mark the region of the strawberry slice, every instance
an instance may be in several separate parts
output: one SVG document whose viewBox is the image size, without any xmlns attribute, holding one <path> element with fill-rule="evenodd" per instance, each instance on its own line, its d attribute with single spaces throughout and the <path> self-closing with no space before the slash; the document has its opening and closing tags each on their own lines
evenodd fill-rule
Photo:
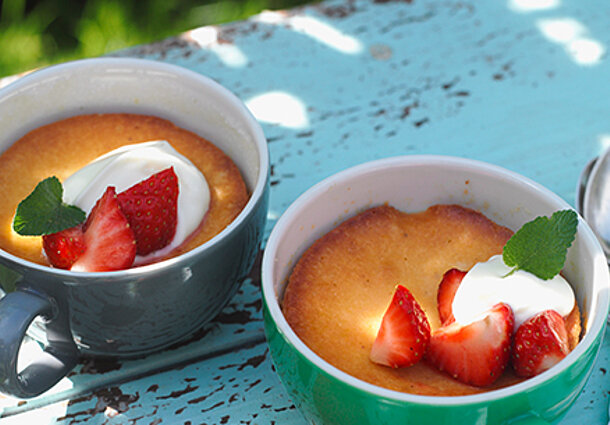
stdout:
<svg viewBox="0 0 610 425">
<path fill-rule="evenodd" d="M 70 270 L 83 271 L 109 271 L 129 268 L 133 263 L 136 254 L 135 237 L 125 216 L 118 205 L 115 187 L 110 186 L 92 209 L 83 227 L 84 231 L 83 239 L 87 250 L 75 261 Z"/>
<path fill-rule="evenodd" d="M 437 295 L 437 301 L 439 317 L 442 324 L 448 324 L 454 321 L 452 310 L 452 304 L 457 290 L 466 272 L 460 270 L 456 268 L 452 268 L 445 273 L 439 285 Z"/>
<path fill-rule="evenodd" d="M 43 249 L 50 263 L 55 267 L 65 269 L 70 269 L 74 262 L 84 253 L 86 248 L 83 235 L 82 224 L 74 227 L 63 230 L 59 232 L 42 236 Z"/>
<path fill-rule="evenodd" d="M 512 364 L 516 374 L 521 377 L 532 377 L 548 369 L 557 363 L 569 353 L 568 336 L 564 319 L 556 310 L 547 310 L 537 314 L 526 321 L 518 328 L 515 334 L 512 357 Z"/>
<path fill-rule="evenodd" d="M 172 166 L 153 175 L 120 193 L 118 197 L 119 204 L 131 226 L 135 235 L 137 246 L 137 254 L 144 256 L 164 247 L 171 242 L 175 234 L 177 222 L 177 201 L 179 190 L 177 177 Z"/>
<path fill-rule="evenodd" d="M 398 284 L 390 305 L 385 313 L 379 330 L 370 353 L 370 359 L 375 363 L 396 368 L 409 366 L 419 361 L 425 353 L 430 337 L 430 327 L 426 315 L 412 295 L 404 286 Z"/>
<path fill-rule="evenodd" d="M 443 326 L 435 331 L 431 336 L 427 354 L 427 360 L 438 369 L 446 372 L 456 379 L 466 384 L 478 386 L 487 386 L 493 383 L 503 372 L 510 359 L 511 338 L 514 324 L 514 316 L 510 307 L 503 303 L 497 303 L 484 318 L 464 326 L 456 322 Z"/>
</svg>

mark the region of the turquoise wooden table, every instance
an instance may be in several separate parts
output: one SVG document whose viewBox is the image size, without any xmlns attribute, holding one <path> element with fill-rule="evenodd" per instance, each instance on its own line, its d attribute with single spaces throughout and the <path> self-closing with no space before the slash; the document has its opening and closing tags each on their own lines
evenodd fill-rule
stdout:
<svg viewBox="0 0 610 425">
<path fill-rule="evenodd" d="M 443 154 L 477 159 L 497 164 L 532 178 L 573 204 L 577 180 L 584 165 L 610 143 L 610 2 L 584 0 L 410 1 L 366 0 L 336 0 L 287 11 L 262 13 L 247 21 L 197 29 L 160 42 L 114 53 L 118 56 L 142 57 L 177 64 L 213 78 L 242 98 L 263 126 L 271 152 L 272 186 L 267 235 L 286 207 L 311 185 L 340 170 L 372 159 L 407 154 Z M 305 425 L 274 372 L 262 326 L 259 270 L 255 267 L 249 279 L 220 315 L 188 341 L 144 358 L 126 361 L 83 360 L 72 374 L 43 396 L 28 401 L 0 397 L 1 424 L 257 424 Z M 610 339 L 608 335 L 589 382 L 561 424 L 607 424 L 610 389 Z"/>
</svg>

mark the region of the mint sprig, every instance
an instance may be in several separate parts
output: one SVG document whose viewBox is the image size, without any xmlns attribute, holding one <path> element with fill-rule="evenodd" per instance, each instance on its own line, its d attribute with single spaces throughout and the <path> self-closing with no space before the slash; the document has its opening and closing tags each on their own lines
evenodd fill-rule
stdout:
<svg viewBox="0 0 610 425">
<path fill-rule="evenodd" d="M 30 195 L 29 195 L 18 205 L 13 222 L 13 228 L 18 234 L 26 236 L 40 236 L 55 233 L 77 225 L 84 221 L 86 217 L 86 213 L 77 207 L 62 202 L 63 188 L 58 178 L 53 176 L 45 179 L 38 184 Z"/>
<path fill-rule="evenodd" d="M 549 280 L 559 273 L 563 267 L 568 249 L 574 240 L 578 223 L 577 213 L 572 210 L 562 210 L 554 213 L 550 218 L 541 216 L 523 225 L 509 240 L 504 247 L 503 254 L 503 259 L 506 265 L 513 268 L 507 275 L 513 274 L 517 269 L 527 271 L 544 280 Z"/>
</svg>

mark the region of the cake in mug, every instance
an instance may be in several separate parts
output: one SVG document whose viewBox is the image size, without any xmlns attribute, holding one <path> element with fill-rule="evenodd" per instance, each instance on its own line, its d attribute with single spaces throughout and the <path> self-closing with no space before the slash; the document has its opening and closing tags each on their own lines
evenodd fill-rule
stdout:
<svg viewBox="0 0 610 425">
<path fill-rule="evenodd" d="M 558 305 L 563 314 L 548 310 L 529 318 L 522 308 L 513 309 L 506 303 L 492 301 L 492 308 L 471 318 L 460 317 L 474 311 L 467 306 L 459 311 L 455 302 L 476 292 L 477 270 L 495 266 L 514 231 L 495 223 L 477 211 L 459 205 L 435 205 L 422 212 L 406 213 L 387 205 L 368 209 L 345 221 L 313 243 L 299 259 L 290 276 L 281 304 L 286 320 L 302 341 L 325 361 L 356 378 L 381 387 L 412 394 L 446 396 L 473 394 L 512 385 L 538 373 L 563 358 L 579 341 L 581 330 L 580 312 L 570 287 L 561 277 L 558 292 L 564 297 Z M 540 328 L 551 329 L 551 336 L 545 331 L 543 345 L 552 340 L 552 353 L 532 354 L 531 329 L 538 337 Z M 516 280 L 525 271 L 514 272 Z M 484 370 L 490 356 L 492 364 Z"/>
<path fill-rule="evenodd" d="M 228 156 L 211 142 L 166 120 L 154 116 L 119 113 L 83 115 L 65 119 L 34 129 L 13 143 L 0 157 L 0 183 L 4 189 L 0 195 L 0 248 L 14 255 L 39 264 L 84 271 L 103 271 L 120 269 L 170 258 L 190 250 L 209 240 L 227 226 L 243 209 L 249 198 L 248 191 L 238 168 Z M 30 226 L 39 204 L 33 201 L 23 209 L 29 213 L 21 215 L 15 212 L 35 190 L 54 192 L 56 183 L 63 192 L 62 206 L 74 206 L 81 210 L 80 222 L 61 232 L 52 232 L 46 229 L 18 234 L 14 229 Z M 133 255 L 133 260 L 121 258 L 112 267 L 95 257 Z M 170 195 L 161 204 L 161 197 L 138 188 L 145 184 Z M 138 205 L 152 203 L 156 207 L 140 210 Z M 143 220 L 146 215 L 158 220 L 160 224 Z M 104 246 L 113 237 L 116 246 Z M 160 236 L 145 228 L 153 226 Z M 125 226 L 116 225 L 125 219 Z M 74 253 L 75 259 L 67 258 Z"/>
</svg>

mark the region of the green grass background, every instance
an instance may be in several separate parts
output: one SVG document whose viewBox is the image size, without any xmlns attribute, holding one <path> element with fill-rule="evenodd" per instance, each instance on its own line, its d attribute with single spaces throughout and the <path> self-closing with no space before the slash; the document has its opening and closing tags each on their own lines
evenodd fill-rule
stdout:
<svg viewBox="0 0 610 425">
<path fill-rule="evenodd" d="M 306 2 L 306 0 L 147 0 L 132 1 L 128 0 L 91 0 L 81 1 L 59 0 L 0 0 L 0 77 L 55 63 L 81 58 L 97 56 L 131 46 L 158 40 L 204 25 L 217 24 L 244 19 L 263 10 L 275 10 L 289 8 Z"/>
</svg>

